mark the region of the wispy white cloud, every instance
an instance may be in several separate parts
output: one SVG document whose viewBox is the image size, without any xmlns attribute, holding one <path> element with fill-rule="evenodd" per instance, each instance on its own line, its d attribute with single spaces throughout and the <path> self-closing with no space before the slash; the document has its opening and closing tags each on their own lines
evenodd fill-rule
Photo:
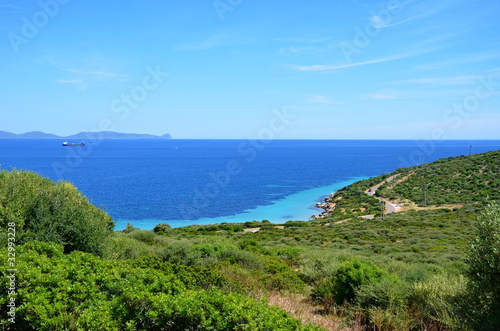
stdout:
<svg viewBox="0 0 500 331">
<path fill-rule="evenodd" d="M 348 68 L 367 65 L 399 60 L 412 57 L 435 52 L 446 48 L 444 41 L 449 38 L 449 35 L 437 35 L 413 44 L 411 52 L 402 53 L 390 56 L 377 58 L 372 60 L 362 61 L 351 63 L 327 65 L 316 65 L 302 66 L 298 65 L 292 67 L 299 71 L 331 71 Z"/>
<path fill-rule="evenodd" d="M 24 10 L 21 7 L 10 4 L 0 4 L 0 13 L 20 13 Z"/>
<path fill-rule="evenodd" d="M 323 37 L 319 38 L 312 38 L 292 37 L 289 37 L 285 38 L 276 38 L 272 40 L 284 43 L 303 44 L 311 44 L 322 43 L 328 41 L 330 38 Z"/>
<path fill-rule="evenodd" d="M 415 90 L 397 90 L 385 89 L 380 91 L 369 93 L 363 96 L 363 98 L 378 100 L 409 100 L 424 99 L 441 98 L 439 99 L 448 98 L 454 98 L 459 100 L 465 96 L 469 95 L 474 92 L 473 89 L 445 89 L 441 90 L 437 89 Z"/>
<path fill-rule="evenodd" d="M 410 55 L 397 55 L 394 56 L 382 58 L 366 61 L 347 64 L 339 65 L 321 65 L 299 66 L 295 66 L 295 69 L 301 71 L 331 71 L 341 69 L 366 65 L 379 63 L 397 60 L 412 56 Z"/>
<path fill-rule="evenodd" d="M 67 84 L 72 85 L 79 89 L 84 90 L 93 85 L 101 83 L 111 82 L 124 82 L 128 81 L 128 75 L 122 74 L 107 71 L 97 70 L 68 69 L 58 66 L 58 68 L 68 74 L 69 77 L 57 79 L 56 82 L 62 84 Z"/>
<path fill-rule="evenodd" d="M 465 75 L 463 76 L 441 77 L 423 78 L 402 80 L 394 81 L 393 84 L 407 84 L 428 85 L 430 86 L 435 85 L 447 85 L 445 86 L 454 85 L 469 85 L 476 84 L 480 78 L 485 77 L 481 75 Z"/>
<path fill-rule="evenodd" d="M 52 66 L 72 76 L 71 78 L 65 78 L 61 80 L 76 80 L 103 81 L 107 80 L 120 81 L 128 81 L 128 75 L 101 69 L 108 67 L 110 65 L 103 63 L 96 64 L 96 61 L 81 61 L 85 63 L 74 64 L 76 60 L 67 61 L 63 62 L 50 57 L 42 59 L 42 63 Z"/>
<path fill-rule="evenodd" d="M 55 81 L 60 84 L 64 84 L 73 86 L 78 89 L 80 90 L 84 90 L 88 89 L 91 84 L 89 82 L 82 79 L 59 79 Z"/>
<path fill-rule="evenodd" d="M 374 23 L 374 25 L 380 28 L 388 28 L 396 26 L 418 19 L 424 18 L 435 14 L 444 9 L 448 4 L 435 5 L 437 4 L 433 3 L 432 7 L 427 4 L 413 0 L 410 0 L 399 3 L 399 12 L 396 14 L 391 14 L 391 10 L 387 9 L 376 13 L 369 18 L 370 21 Z"/>
<path fill-rule="evenodd" d="M 120 80 L 124 79 L 128 80 L 128 76 L 127 75 L 110 72 L 100 71 L 90 71 L 75 69 L 67 69 L 64 71 L 71 73 L 79 74 L 82 75 L 86 75 L 104 78 L 116 78 Z"/>
<path fill-rule="evenodd" d="M 334 100 L 331 98 L 327 96 L 321 95 L 313 95 L 308 98 L 308 102 L 312 103 L 321 104 L 341 104 L 341 102 Z"/>
<path fill-rule="evenodd" d="M 71 78 L 66 78 L 58 79 L 57 82 L 63 84 L 70 84 L 74 85 L 79 89 L 85 90 L 90 86 L 100 83 L 112 81 L 116 81 L 125 82 L 129 80 L 127 75 L 110 72 L 102 71 L 97 71 L 73 69 L 65 69 L 64 71 L 71 74 Z"/>
<path fill-rule="evenodd" d="M 382 17 L 378 15 L 373 15 L 369 20 L 374 23 L 375 26 L 379 28 L 387 28 L 397 26 L 424 16 L 425 15 L 418 15 L 395 22 L 389 23 L 392 21 L 387 21 L 382 18 Z"/>
<path fill-rule="evenodd" d="M 327 54 L 331 54 L 331 49 L 335 47 L 335 45 L 332 45 L 332 38 L 322 37 L 288 37 L 284 38 L 275 38 L 271 40 L 275 43 L 279 48 L 277 52 L 278 55 L 286 55 L 299 56 L 306 55 L 315 57 Z"/>
<path fill-rule="evenodd" d="M 83 82 L 82 80 L 78 79 L 60 79 L 56 80 L 56 82 L 64 84 L 82 84 Z"/>
<path fill-rule="evenodd" d="M 306 46 L 307 47 L 300 47 L 292 46 L 290 47 L 282 47 L 280 48 L 278 53 L 281 55 L 290 54 L 296 55 L 301 54 L 308 52 L 309 53 L 314 52 L 316 49 L 314 47 L 310 47 Z"/>
<path fill-rule="evenodd" d="M 371 94 L 369 94 L 366 96 L 372 99 L 382 100 L 395 99 L 398 97 L 396 93 L 393 91 L 384 91 L 375 93 Z"/>
<path fill-rule="evenodd" d="M 202 40 L 193 42 L 185 43 L 181 45 L 174 47 L 175 50 L 183 51 L 202 50 L 208 49 L 221 45 L 226 38 L 227 40 L 227 35 L 214 35 Z"/>
</svg>

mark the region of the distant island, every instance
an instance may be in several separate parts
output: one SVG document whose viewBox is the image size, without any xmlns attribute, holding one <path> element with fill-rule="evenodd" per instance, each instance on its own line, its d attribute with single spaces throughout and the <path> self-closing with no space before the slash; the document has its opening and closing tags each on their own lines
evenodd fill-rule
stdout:
<svg viewBox="0 0 500 331">
<path fill-rule="evenodd" d="M 19 134 L 4 131 L 0 131 L 0 139 L 54 139 L 79 140 L 86 139 L 97 132 L 81 132 L 73 135 L 67 136 L 60 136 L 49 133 L 45 133 L 40 131 L 35 131 Z M 126 133 L 121 133 L 109 131 L 103 131 L 99 133 L 102 135 L 102 139 L 171 139 L 171 135 L 167 133 L 161 136 L 148 134 Z"/>
</svg>

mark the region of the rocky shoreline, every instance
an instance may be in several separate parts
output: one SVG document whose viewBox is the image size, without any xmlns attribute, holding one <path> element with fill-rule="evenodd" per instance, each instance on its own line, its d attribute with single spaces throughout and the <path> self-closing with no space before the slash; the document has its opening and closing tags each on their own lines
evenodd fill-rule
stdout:
<svg viewBox="0 0 500 331">
<path fill-rule="evenodd" d="M 331 195 L 323 199 L 324 202 L 319 202 L 315 204 L 315 208 L 319 208 L 324 210 L 323 212 L 317 215 L 312 215 L 311 218 L 313 220 L 326 217 L 331 215 L 331 214 L 336 208 L 336 203 L 332 202 L 334 200 L 335 194 L 336 193 L 332 193 Z"/>
</svg>

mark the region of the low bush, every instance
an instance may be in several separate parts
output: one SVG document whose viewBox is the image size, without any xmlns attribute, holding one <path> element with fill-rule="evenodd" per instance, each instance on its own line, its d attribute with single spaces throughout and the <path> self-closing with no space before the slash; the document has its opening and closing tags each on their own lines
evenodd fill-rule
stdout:
<svg viewBox="0 0 500 331">
<path fill-rule="evenodd" d="M 156 225 L 153 230 L 155 233 L 159 233 L 166 234 L 171 230 L 171 226 L 169 224 L 165 223 L 160 223 Z"/>
<path fill-rule="evenodd" d="M 299 266 L 299 275 L 302 280 L 311 285 L 315 284 L 324 279 L 334 274 L 342 262 L 336 257 L 338 256 L 333 253 L 321 250 L 322 251 L 309 251 L 303 254 L 300 261 Z"/>
<path fill-rule="evenodd" d="M 191 243 L 183 241 L 176 241 L 158 250 L 158 257 L 164 261 L 169 262 L 174 264 L 187 265 L 185 266 L 199 265 L 201 258 L 201 252 L 193 250 Z"/>
<path fill-rule="evenodd" d="M 356 303 L 362 308 L 377 307 L 385 309 L 390 309 L 393 311 L 402 311 L 406 307 L 408 299 L 409 287 L 406 283 L 400 281 L 397 277 L 390 275 L 391 276 L 386 276 L 377 281 L 371 281 L 359 286 L 355 292 Z"/>
<path fill-rule="evenodd" d="M 329 310 L 334 303 L 339 305 L 348 302 L 353 302 L 356 296 L 356 292 L 361 286 L 380 281 L 384 277 L 388 276 L 387 272 L 369 261 L 365 261 L 357 258 L 351 258 L 340 265 L 334 275 L 324 280 L 314 287 L 311 296 L 313 300 L 323 305 L 325 309 Z"/>
<path fill-rule="evenodd" d="M 155 255 L 154 249 L 145 243 L 132 238 L 125 234 L 121 233 L 116 233 L 108 239 L 102 254 L 103 258 L 110 259 L 118 260 L 137 259 Z"/>
<path fill-rule="evenodd" d="M 144 243 L 150 245 L 152 245 L 156 243 L 155 238 L 157 235 L 153 231 L 137 229 L 134 229 L 134 230 L 127 233 L 127 236 L 136 240 Z"/>
<path fill-rule="evenodd" d="M 464 292 L 466 283 L 464 276 L 435 275 L 428 280 L 424 282 L 414 284 L 409 296 L 409 305 L 416 314 L 421 325 L 440 324 L 444 328 L 453 328 L 459 325 L 457 313 L 457 309 L 460 298 Z"/>
</svg>

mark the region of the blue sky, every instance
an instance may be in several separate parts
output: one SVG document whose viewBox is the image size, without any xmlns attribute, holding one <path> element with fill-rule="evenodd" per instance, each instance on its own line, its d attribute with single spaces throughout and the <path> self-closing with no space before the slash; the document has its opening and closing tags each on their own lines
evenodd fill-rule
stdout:
<svg viewBox="0 0 500 331">
<path fill-rule="evenodd" d="M 41 0 L 0 0 L 0 115 L 0 130 L 18 133 L 38 130 L 63 135 L 103 129 L 125 132 L 160 134 L 171 133 L 174 138 L 241 138 L 270 136 L 283 139 L 494 139 L 500 138 L 500 2 L 489 0 L 400 1 L 316 0 L 307 1 L 219 0 L 188 1 L 176 0 Z"/>
</svg>

